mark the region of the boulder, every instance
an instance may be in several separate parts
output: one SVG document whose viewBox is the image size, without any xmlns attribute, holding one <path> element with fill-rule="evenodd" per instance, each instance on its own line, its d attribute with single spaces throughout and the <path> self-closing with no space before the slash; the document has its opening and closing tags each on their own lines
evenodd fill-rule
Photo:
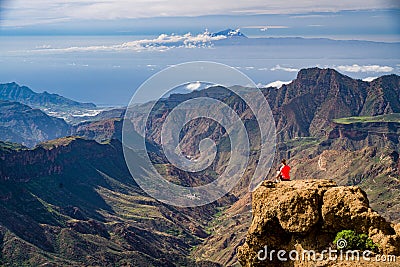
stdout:
<svg viewBox="0 0 400 267">
<path fill-rule="evenodd" d="M 330 249 L 335 250 L 337 245 L 332 243 L 337 233 L 342 230 L 352 230 L 359 234 L 366 234 L 377 244 L 382 255 L 400 255 L 400 224 L 396 225 L 391 224 L 369 207 L 369 203 L 366 193 L 358 187 L 338 187 L 335 182 L 328 180 L 298 180 L 289 182 L 273 183 L 267 180 L 254 191 L 252 196 L 253 218 L 244 244 L 238 248 L 238 258 L 242 266 L 348 266 L 357 266 L 358 263 L 340 262 L 328 258 L 321 251 Z M 312 257 L 308 258 L 308 254 L 303 258 L 303 252 L 313 250 L 316 254 L 316 260 Z M 277 252 L 282 249 L 286 254 L 279 259 Z M 371 264 L 367 262 L 362 263 L 362 259 L 358 264 Z M 287 260 L 282 262 L 282 258 Z"/>
</svg>

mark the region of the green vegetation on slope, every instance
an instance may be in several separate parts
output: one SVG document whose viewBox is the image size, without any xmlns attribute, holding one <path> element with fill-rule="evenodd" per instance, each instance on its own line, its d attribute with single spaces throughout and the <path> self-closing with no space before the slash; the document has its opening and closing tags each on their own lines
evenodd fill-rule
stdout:
<svg viewBox="0 0 400 267">
<path fill-rule="evenodd" d="M 348 117 L 336 119 L 332 120 L 336 123 L 341 124 L 346 124 L 346 125 L 354 123 L 362 123 L 383 122 L 395 122 L 400 123 L 400 113 L 393 113 L 391 114 L 387 114 L 376 116 L 364 116 Z"/>
<path fill-rule="evenodd" d="M 28 149 L 28 148 L 22 145 L 23 144 L 8 142 L 0 141 L 0 150 L 7 151 L 16 151 Z"/>
<path fill-rule="evenodd" d="M 192 246 L 199 244 L 199 240 L 190 229 L 201 229 L 202 222 L 194 216 L 200 212 L 179 210 L 173 207 L 164 205 L 148 196 L 139 188 L 131 177 L 125 164 L 121 144 L 114 140 L 106 145 L 77 138 L 64 138 L 43 144 L 35 149 L 17 152 L 9 151 L 11 159 L 0 161 L 0 265 L 37 266 L 47 263 L 63 266 L 116 266 L 120 265 L 139 266 L 194 266 L 187 257 Z M 19 175 L 24 173 L 9 167 L 10 161 L 17 161 L 20 170 L 28 168 L 31 161 L 41 161 L 35 163 L 36 168 L 29 172 L 31 176 Z M 44 170 L 54 169 L 54 166 L 60 166 L 60 171 L 42 174 Z M 208 216 L 203 212 L 204 221 Z"/>
</svg>

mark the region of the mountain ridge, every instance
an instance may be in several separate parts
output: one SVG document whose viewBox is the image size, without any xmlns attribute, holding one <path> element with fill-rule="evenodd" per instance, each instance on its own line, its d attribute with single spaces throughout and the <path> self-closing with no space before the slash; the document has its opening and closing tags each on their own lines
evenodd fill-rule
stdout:
<svg viewBox="0 0 400 267">
<path fill-rule="evenodd" d="M 88 108 L 94 108 L 97 106 L 92 103 L 81 103 L 64 97 L 53 93 L 51 94 L 46 91 L 42 93 L 37 93 L 28 87 L 18 85 L 15 81 L 10 83 L 0 84 L 0 99 L 2 100 L 15 101 L 36 108 L 45 107 L 50 108 L 65 107 Z"/>
<path fill-rule="evenodd" d="M 43 143 L 35 148 L 21 151 L 10 149 L 0 149 L 0 215 L 0 261 L 7 265 L 30 265 L 53 264 L 59 266 L 103 265 L 110 266 L 117 264 L 135 266 L 197 266 L 195 261 L 188 258 L 191 247 L 199 244 L 206 235 L 204 227 L 219 206 L 228 204 L 230 199 L 208 206 L 195 209 L 181 209 L 166 205 L 150 197 L 141 190 L 130 175 L 125 163 L 122 151 L 122 144 L 117 140 L 113 140 L 106 144 L 74 137 L 67 137 Z"/>
<path fill-rule="evenodd" d="M 324 129 L 329 128 L 328 125 L 331 120 L 344 117 L 359 116 L 373 116 L 391 113 L 400 113 L 398 96 L 400 93 L 400 77 L 396 75 L 388 75 L 380 77 L 376 81 L 368 82 L 353 79 L 332 69 L 309 68 L 300 70 L 296 79 L 289 84 L 283 86 L 279 89 L 274 88 L 264 89 L 265 95 L 271 107 L 272 111 L 277 118 L 277 130 L 286 129 L 277 136 L 281 139 L 291 139 L 297 137 L 303 137 L 313 135 L 319 136 L 325 134 Z M 391 83 L 391 87 L 387 86 L 383 91 L 380 85 L 383 84 Z M 382 91 L 389 92 L 390 97 L 384 97 Z M 377 92 L 379 97 L 371 97 L 377 95 Z"/>
<path fill-rule="evenodd" d="M 182 210 L 164 206 L 141 193 L 127 171 L 123 157 L 120 139 L 124 110 L 106 112 L 98 117 L 98 121 L 79 124 L 73 133 L 83 137 L 68 137 L 41 143 L 34 149 L 25 149 L 8 143 L 0 144 L 3 150 L 0 154 L 2 192 L 0 196 L 1 206 L 8 208 L 4 212 L 12 218 L 13 212 L 31 224 L 38 233 L 51 229 L 58 229 L 56 234 L 39 240 L 44 246 L 29 255 L 31 261 L 52 249 L 65 261 L 75 248 L 89 244 L 95 247 L 94 251 L 80 250 L 73 258 L 74 262 L 50 260 L 64 265 L 81 263 L 89 255 L 90 264 L 107 264 L 126 261 L 128 256 L 120 258 L 117 253 L 104 246 L 110 235 L 113 246 L 123 250 L 130 246 L 139 253 L 142 264 L 167 266 L 190 259 L 190 265 L 193 259 L 223 266 L 233 265 L 237 261 L 235 248 L 242 244 L 251 221 L 251 199 L 247 191 L 247 183 L 257 162 L 258 136 L 254 115 L 244 103 L 226 89 L 217 87 L 185 94 L 174 94 L 157 102 L 149 118 L 152 126 L 146 141 L 154 145 L 150 156 L 160 172 L 176 183 L 187 186 L 210 181 L 213 177 L 206 171 L 199 174 L 187 174 L 167 163 L 160 150 L 160 127 L 171 110 L 182 102 L 198 96 L 213 97 L 226 103 L 244 120 L 252 147 L 248 170 L 231 195 L 216 203 L 196 209 Z M 295 81 L 280 88 L 265 88 L 261 89 L 272 109 L 278 133 L 276 159 L 287 158 L 292 168 L 293 179 L 322 178 L 330 177 L 341 185 L 356 185 L 365 190 L 371 200 L 371 206 L 387 219 L 399 221 L 400 202 L 399 181 L 400 169 L 398 127 L 400 123 L 380 121 L 374 114 L 386 115 L 397 110 L 398 75 L 388 75 L 377 81 L 370 83 L 352 79 L 333 70 L 311 68 L 300 71 Z M 210 169 L 214 174 L 223 171 L 229 159 L 226 131 L 206 119 L 189 122 L 182 131 L 182 151 L 185 155 L 194 156 L 198 153 L 198 144 L 205 136 L 214 139 L 221 150 Z M 3 236 L 14 236 L 30 244 L 38 243 L 35 236 L 27 235 L 27 228 L 17 224 L 21 229 L 11 227 L 11 222 L 5 221 L 0 229 L 0 242 L 7 243 L 4 257 L 9 261 L 13 259 L 9 249 L 12 245 L 22 248 L 26 246 Z M 142 106 L 138 105 L 132 122 L 139 133 L 145 118 L 140 114 Z M 18 210 L 29 202 L 38 204 L 36 200 L 43 204 L 36 215 L 24 209 Z M 62 250 L 51 242 L 61 231 L 67 239 Z M 165 241 L 178 243 L 178 251 L 161 244 Z M 115 223 L 114 219 L 125 221 L 121 217 L 134 219 L 125 224 Z M 345 124 L 339 122 L 353 120 L 354 115 L 360 122 Z M 165 263 L 155 260 L 153 255 L 165 257 Z M 150 254 L 144 252 L 139 243 L 143 241 Z M 154 248 L 145 238 L 152 240 L 161 250 Z M 26 191 L 40 198 L 35 200 L 27 196 Z M 185 223 L 174 221 L 173 216 L 181 217 Z M 143 218 L 143 214 L 149 214 L 152 223 Z M 101 246 L 93 245 L 94 240 L 101 240 Z M 274 174 L 274 169 L 265 178 L 270 179 Z M 74 196 L 79 192 L 83 195 L 66 198 L 68 194 Z M 56 212 L 44 212 L 43 207 Z M 118 243 L 113 237 L 124 239 Z M 84 139 L 95 139 L 102 144 Z M 42 258 L 34 263 L 45 262 Z M 246 92 L 253 89 L 241 88 Z M 137 195 L 130 197 L 130 191 Z M 377 120 L 369 121 L 371 116 Z"/>
<path fill-rule="evenodd" d="M 2 141 L 8 141 L 20 143 L 26 146 L 32 147 L 39 142 L 56 138 L 68 135 L 70 131 L 69 125 L 62 119 L 49 116 L 39 109 L 34 109 L 18 102 L 4 101 L 0 100 L 0 129 Z"/>
</svg>

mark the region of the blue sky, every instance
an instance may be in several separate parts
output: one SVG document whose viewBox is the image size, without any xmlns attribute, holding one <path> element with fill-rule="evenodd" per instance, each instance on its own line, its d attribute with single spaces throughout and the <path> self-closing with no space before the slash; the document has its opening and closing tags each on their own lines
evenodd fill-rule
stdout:
<svg viewBox="0 0 400 267">
<path fill-rule="evenodd" d="M 309 0 L 250 0 L 246 1 L 238 0 L 225 1 L 205 0 L 102 0 L 39 0 L 32 1 L 25 0 L 2 0 L 2 9 L 6 11 L 5 24 L 19 26 L 23 25 L 52 23 L 62 21 L 68 21 L 85 19 L 92 20 L 100 19 L 103 20 L 110 20 L 136 18 L 163 17 L 192 16 L 217 15 L 235 15 L 274 14 L 297 14 L 315 12 L 334 12 L 346 10 L 370 10 L 398 8 L 400 4 L 395 0 L 362 0 L 342 1 L 321 0 L 317 1 Z M 6 15 L 10 12 L 10 16 Z"/>
<path fill-rule="evenodd" d="M 309 0 L 289 1 L 267 0 L 234 1 L 196 0 L 192 1 L 178 0 L 100 0 L 38 0 L 34 1 L 22 0 L 2 0 L 0 6 L 1 11 L 0 22 L 0 35 L 142 35 L 166 33 L 176 33 L 181 34 L 189 31 L 197 33 L 207 28 L 212 31 L 228 28 L 239 28 L 248 35 L 256 37 L 281 36 L 326 37 L 337 39 L 360 39 L 384 41 L 400 41 L 400 1 L 392 0 L 386 1 L 378 0 L 329 1 L 325 0 L 313 1 Z"/>
</svg>

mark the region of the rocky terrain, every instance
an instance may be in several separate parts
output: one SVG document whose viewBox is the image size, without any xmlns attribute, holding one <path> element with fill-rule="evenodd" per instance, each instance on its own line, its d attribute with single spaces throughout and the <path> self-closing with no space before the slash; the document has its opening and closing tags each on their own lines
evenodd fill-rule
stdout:
<svg viewBox="0 0 400 267">
<path fill-rule="evenodd" d="M 355 116 L 373 116 L 400 112 L 400 102 L 399 98 L 400 90 L 400 78 L 395 75 L 391 75 L 383 76 L 370 83 L 359 80 L 355 80 L 347 76 L 343 75 L 332 69 L 324 69 L 313 68 L 300 70 L 296 79 L 287 85 L 283 85 L 281 89 L 266 89 L 265 92 L 266 97 L 276 118 L 277 128 L 279 134 L 278 138 L 283 141 L 297 137 L 318 136 L 325 136 L 331 128 L 329 123 L 334 119 Z"/>
<path fill-rule="evenodd" d="M 329 247 L 335 248 L 333 242 L 336 234 L 342 230 L 352 230 L 358 233 L 366 233 L 374 243 L 378 245 L 380 255 L 400 255 L 400 224 L 396 225 L 390 223 L 369 207 L 369 203 L 366 192 L 357 187 L 338 187 L 333 181 L 325 180 L 302 180 L 279 183 L 265 182 L 252 194 L 252 210 L 253 216 L 251 225 L 248 231 L 245 244 L 238 249 L 239 262 L 244 266 L 317 266 L 329 266 L 340 263 L 340 259 L 331 263 L 327 257 L 319 262 L 300 257 L 294 261 L 281 261 L 275 256 L 263 260 L 264 252 L 260 258 L 258 253 L 267 246 L 269 251 L 274 250 L 297 251 L 301 256 L 304 250 L 313 250 L 319 253 Z M 351 263 L 353 267 L 359 263 Z M 389 263 L 392 267 L 396 263 Z"/>
<path fill-rule="evenodd" d="M 103 112 L 88 121 L 69 127 L 69 134 L 82 137 L 69 137 L 45 142 L 32 149 L 12 143 L 0 143 L 0 181 L 2 216 L 0 220 L 3 251 L 0 258 L 5 263 L 16 261 L 23 264 L 55 263 L 59 265 L 100 264 L 107 266 L 112 263 L 155 266 L 172 264 L 193 266 L 197 261 L 202 266 L 234 266 L 238 264 L 237 248 L 243 244 L 252 220 L 251 195 L 247 188 L 259 155 L 260 135 L 253 113 L 238 97 L 222 87 L 212 87 L 187 94 L 173 94 L 158 101 L 150 116 L 147 140 L 153 162 L 168 180 L 184 185 L 198 185 L 207 183 L 224 170 L 230 156 L 226 131 L 213 121 L 200 119 L 189 122 L 182 131 L 181 149 L 184 154 L 194 158 L 197 154 L 199 142 L 208 136 L 217 142 L 218 152 L 215 162 L 203 172 L 188 174 L 172 166 L 166 160 L 160 148 L 160 130 L 165 119 L 174 107 L 186 100 L 202 96 L 219 99 L 235 110 L 244 122 L 250 138 L 251 152 L 249 164 L 242 179 L 230 194 L 218 202 L 196 209 L 178 209 L 164 205 L 150 198 L 137 187 L 126 168 L 120 144 L 124 110 L 118 109 Z M 400 205 L 399 114 L 400 78 L 395 75 L 383 76 L 371 82 L 355 80 L 330 69 L 313 68 L 301 70 L 293 82 L 280 88 L 262 88 L 263 93 L 271 107 L 278 133 L 276 159 L 287 158 L 292 170 L 292 179 L 330 179 L 341 186 L 357 186 L 366 192 L 372 208 L 387 221 L 399 223 Z M 135 106 L 135 113 L 131 122 L 137 131 L 141 133 L 146 117 L 142 110 L 152 102 Z M 21 252 L 12 254 L 12 247 L 29 251 L 25 258 Z M 46 234 L 46 241 L 30 234 L 36 231 Z M 264 174 L 267 180 L 274 176 L 274 171 Z M 71 234 L 66 238 L 59 234 L 68 230 Z M 132 255 L 138 258 L 138 262 L 130 262 Z M 113 227 L 122 224 L 127 231 Z M 21 218 L 22 223 L 18 223 L 10 218 Z M 26 208 L 32 204 L 36 213 Z M 239 90 L 251 92 L 251 88 L 243 88 Z M 27 221 L 35 230 L 27 229 Z M 23 138 L 35 137 L 34 133 Z M 14 130 L 21 131 L 17 124 Z"/>
<path fill-rule="evenodd" d="M 62 119 L 56 118 L 49 116 L 39 109 L 34 109 L 18 102 L 2 101 L 0 99 L 0 135 L 2 141 L 8 141 L 20 143 L 26 146 L 33 146 L 40 142 L 65 136 L 70 133 L 70 126 Z"/>
<path fill-rule="evenodd" d="M 218 266 L 205 261 L 197 263 L 188 257 L 192 247 L 201 243 L 202 239 L 208 235 L 205 230 L 207 223 L 222 206 L 228 205 L 233 202 L 228 197 L 205 207 L 189 209 L 180 209 L 165 205 L 151 198 L 139 188 L 131 177 L 125 163 L 120 142 L 116 140 L 103 144 L 74 137 L 68 137 L 44 143 L 34 149 L 29 149 L 10 143 L 0 143 L 0 265 L 11 266 L 38 266 L 42 265 L 57 266 L 177 266 Z"/>
<path fill-rule="evenodd" d="M 371 202 L 371 206 L 388 221 L 400 223 L 400 207 L 399 134 L 398 130 L 399 124 L 396 113 L 384 115 L 387 107 L 395 106 L 394 112 L 398 112 L 397 107 L 399 92 L 399 77 L 394 75 L 384 76 L 371 83 L 356 81 L 333 70 L 322 70 L 314 68 L 300 71 L 296 80 L 280 89 L 268 88 L 263 91 L 274 114 L 277 126 L 278 138 L 276 159 L 287 158 L 292 169 L 292 178 L 296 180 L 303 179 L 332 179 L 340 185 L 357 185 L 365 190 Z M 194 251 L 193 255 L 199 259 L 210 259 L 228 266 L 234 265 L 236 261 L 236 246 L 245 240 L 245 233 L 251 224 L 250 197 L 244 198 L 248 200 L 233 205 L 211 223 L 214 233 Z M 359 103 L 351 103 L 351 99 L 346 100 L 348 94 L 353 95 L 358 87 L 362 97 Z M 345 113 L 335 114 L 338 104 Z M 273 179 L 274 172 L 266 175 L 266 179 Z M 347 116 L 353 116 L 349 119 L 335 120 Z M 309 107 L 316 107 L 313 112 L 309 112 Z M 244 196 L 246 194 L 237 190 L 238 195 Z M 373 102 L 371 95 L 377 96 Z M 397 96 L 391 100 L 390 96 Z M 371 115 L 378 115 L 371 119 Z"/>
</svg>

